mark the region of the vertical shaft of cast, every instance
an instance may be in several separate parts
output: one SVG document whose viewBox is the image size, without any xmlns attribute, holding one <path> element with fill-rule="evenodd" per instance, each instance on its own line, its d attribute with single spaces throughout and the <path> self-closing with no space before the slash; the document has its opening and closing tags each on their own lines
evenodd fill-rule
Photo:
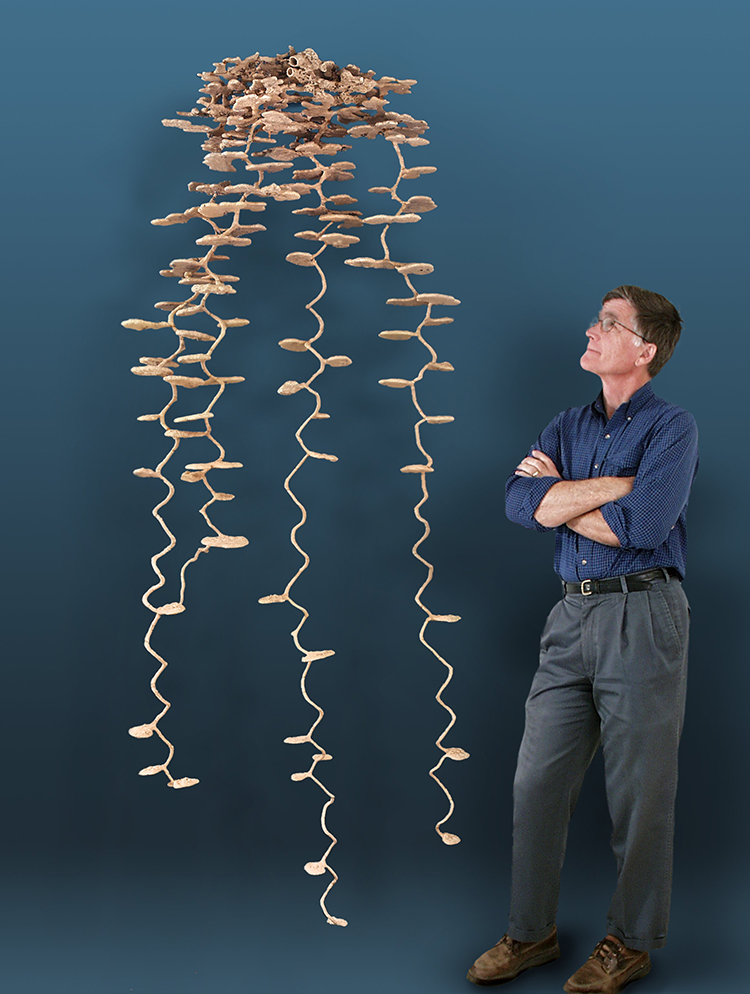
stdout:
<svg viewBox="0 0 750 994">
<path fill-rule="evenodd" d="M 388 299 L 389 304 L 400 306 L 425 306 L 425 315 L 415 331 L 384 331 L 381 336 L 393 340 L 405 340 L 415 336 L 428 352 L 428 359 L 413 379 L 395 378 L 380 380 L 381 384 L 395 388 L 409 388 L 413 405 L 418 418 L 414 426 L 415 445 L 425 461 L 402 467 L 401 472 L 420 476 L 422 492 L 413 513 L 424 529 L 412 549 L 413 556 L 426 567 L 427 575 L 415 596 L 415 601 L 426 615 L 419 634 L 420 641 L 446 669 L 447 675 L 434 699 L 449 714 L 449 722 L 435 742 L 441 753 L 440 759 L 428 773 L 446 795 L 449 806 L 448 812 L 434 827 L 444 843 L 451 845 L 460 842 L 459 837 L 441 828 L 454 812 L 455 803 L 448 789 L 437 774 L 446 757 L 458 761 L 469 757 L 466 751 L 456 747 L 447 748 L 441 743 L 456 722 L 456 715 L 441 696 L 453 677 L 453 668 L 427 639 L 427 627 L 432 621 L 453 622 L 460 620 L 458 616 L 433 613 L 424 603 L 422 598 L 434 577 L 434 566 L 421 554 L 421 547 L 430 534 L 430 524 L 423 510 L 429 498 L 426 474 L 434 472 L 433 459 L 422 440 L 422 429 L 425 424 L 438 424 L 452 422 L 452 416 L 426 415 L 419 401 L 418 385 L 429 371 L 452 371 L 451 363 L 439 362 L 436 350 L 425 336 L 425 328 L 451 322 L 450 318 L 433 318 L 433 306 L 459 304 L 458 300 L 448 295 L 431 293 L 419 294 L 410 278 L 431 273 L 433 267 L 426 263 L 397 263 L 392 258 L 387 238 L 391 225 L 418 220 L 421 213 L 436 207 L 429 197 L 411 197 L 405 200 L 398 194 L 401 181 L 420 175 L 421 170 L 412 171 L 407 168 L 397 137 L 386 136 L 392 143 L 400 166 L 395 184 L 387 188 L 375 188 L 375 192 L 386 192 L 400 205 L 394 215 L 376 215 L 370 220 L 383 224 L 381 235 L 383 258 L 377 265 L 396 269 L 404 280 L 409 297 Z"/>
<path fill-rule="evenodd" d="M 286 381 L 278 391 L 281 395 L 290 395 L 305 390 L 314 400 L 313 408 L 303 420 L 295 433 L 295 438 L 302 451 L 302 456 L 284 481 L 284 488 L 300 512 L 300 517 L 291 530 L 290 542 L 302 558 L 302 563 L 288 582 L 283 595 L 273 595 L 260 600 L 266 603 L 283 600 L 300 612 L 299 622 L 291 633 L 296 649 L 301 652 L 304 665 L 300 680 L 300 690 L 304 699 L 317 714 L 307 734 L 287 737 L 285 741 L 291 744 L 310 743 L 316 750 L 309 771 L 291 775 L 294 780 L 311 779 L 328 796 L 321 810 L 321 829 L 331 842 L 320 860 L 308 862 L 305 866 L 306 871 L 314 875 L 328 872 L 331 878 L 320 900 L 320 906 L 329 923 L 344 926 L 347 922 L 330 914 L 324 901 L 339 877 L 327 860 L 337 840 L 326 824 L 326 814 L 335 797 L 314 774 L 317 763 L 332 758 L 315 740 L 313 735 L 324 716 L 324 710 L 310 695 L 307 685 L 307 679 L 312 662 L 335 654 L 330 650 L 308 650 L 303 646 L 300 635 L 310 613 L 293 599 L 293 589 L 298 579 L 310 566 L 311 558 L 299 542 L 299 532 L 308 520 L 307 509 L 293 489 L 293 479 L 308 459 L 313 458 L 333 462 L 337 460 L 336 456 L 311 450 L 306 444 L 303 433 L 312 420 L 328 417 L 321 412 L 322 403 L 321 396 L 313 384 L 329 365 L 347 365 L 351 361 L 346 357 L 333 357 L 334 361 L 325 358 L 314 345 L 323 335 L 325 328 L 324 319 L 315 307 L 327 292 L 327 281 L 319 259 L 331 242 L 332 235 L 325 238 L 330 227 L 328 222 L 314 239 L 322 242 L 316 253 L 293 252 L 288 254 L 287 261 L 295 265 L 316 269 L 320 282 L 319 292 L 304 306 L 318 324 L 315 334 L 310 339 L 284 339 L 278 344 L 288 351 L 306 351 L 317 360 L 317 368 L 305 382 Z M 322 209 L 326 202 L 322 187 L 325 172 L 316 158 L 311 156 L 318 182 L 311 188 L 317 191 Z M 306 237 L 309 241 L 316 232 L 305 232 Z"/>
<path fill-rule="evenodd" d="M 211 234 L 197 239 L 197 244 L 206 247 L 201 257 L 174 260 L 160 275 L 177 278 L 191 289 L 185 300 L 158 302 L 156 308 L 169 311 L 167 321 L 153 322 L 133 318 L 121 323 L 126 327 L 137 331 L 168 329 L 177 336 L 177 348 L 167 357 L 141 357 L 141 366 L 132 369 L 137 375 L 159 377 L 171 387 L 171 399 L 159 413 L 140 416 L 139 420 L 158 422 L 165 436 L 173 442 L 170 451 L 154 470 L 143 468 L 135 471 L 136 476 L 162 479 L 168 490 L 166 498 L 156 505 L 152 512 L 169 538 L 169 544 L 151 559 L 158 580 L 143 595 L 143 604 L 155 614 L 155 620 L 185 612 L 186 571 L 202 554 L 213 548 L 240 548 L 248 544 L 245 536 L 227 535 L 211 520 L 209 509 L 218 501 L 232 500 L 234 495 L 215 490 L 209 480 L 209 472 L 241 467 L 241 463 L 227 461 L 225 450 L 212 431 L 213 408 L 229 384 L 242 382 L 244 377 L 216 376 L 208 366 L 229 328 L 248 324 L 243 318 L 224 319 L 210 310 L 207 303 L 212 294 L 223 295 L 235 292 L 230 284 L 238 278 L 217 272 L 212 264 L 228 257 L 216 255 L 217 246 L 225 244 L 250 244 L 250 239 L 234 237 L 235 230 L 241 227 L 243 236 L 248 226 L 239 226 L 240 211 L 264 209 L 265 205 L 247 201 L 247 191 L 236 201 L 217 203 L 216 195 L 225 191 L 222 185 L 190 184 L 190 189 L 209 196 L 208 203 L 153 222 L 158 225 L 180 223 L 196 218 L 210 224 Z M 179 600 L 155 606 L 149 598 L 167 582 L 159 561 L 175 548 L 177 541 L 160 512 L 174 497 L 175 487 L 163 472 L 182 442 L 191 439 L 205 439 L 216 448 L 216 457 L 207 462 L 187 463 L 180 479 L 188 483 L 202 482 L 208 492 L 208 498 L 198 511 L 213 534 L 202 539 L 199 549 L 185 560 L 179 570 Z M 164 771 L 170 787 L 180 788 L 195 785 L 199 780 L 189 777 L 173 778 L 169 768 L 175 749 L 158 725 L 171 706 L 159 691 L 157 680 L 168 663 L 151 646 L 153 623 L 144 641 L 145 648 L 161 663 L 151 682 L 152 693 L 165 707 L 151 722 L 130 728 L 130 734 L 138 738 L 148 738 L 156 734 L 168 748 L 166 762 L 140 770 L 142 776 Z M 190 390 L 205 386 L 217 388 L 210 402 L 199 412 L 167 420 L 168 413 L 177 402 L 179 390 Z M 182 319 L 198 315 L 215 323 L 217 334 L 182 327 Z M 186 350 L 186 341 L 210 343 L 208 349 L 194 352 Z M 198 366 L 201 376 L 183 375 L 182 366 Z M 230 226 L 223 228 L 214 219 L 231 214 Z M 201 430 L 190 430 L 196 422 L 201 423 Z M 252 230 L 263 230 L 263 225 L 255 225 Z"/>
</svg>

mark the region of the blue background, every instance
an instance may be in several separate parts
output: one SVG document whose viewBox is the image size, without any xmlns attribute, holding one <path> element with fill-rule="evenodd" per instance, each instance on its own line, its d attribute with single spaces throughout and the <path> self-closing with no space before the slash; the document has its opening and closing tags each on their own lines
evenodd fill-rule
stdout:
<svg viewBox="0 0 750 994">
<path fill-rule="evenodd" d="M 467 989 L 465 969 L 504 932 L 508 888 L 511 782 L 540 627 L 557 594 L 550 537 L 524 532 L 503 518 L 502 481 L 556 411 L 592 400 L 599 383 L 578 368 L 586 324 L 606 290 L 625 281 L 660 291 L 679 305 L 684 337 L 654 390 L 695 414 L 701 433 L 701 467 L 691 499 L 688 591 L 693 611 L 689 708 L 683 741 L 671 939 L 642 985 L 645 992 L 746 991 L 747 669 L 745 603 L 747 456 L 747 6 L 730 0 L 496 0 L 262 5 L 163 1 L 32 3 L 4 13 L 5 120 L 4 193 L 4 614 L 2 980 L 16 994 L 206 994 L 216 990 L 440 994 Z M 239 496 L 215 514 L 223 529 L 251 539 L 242 552 L 214 551 L 191 569 L 187 613 L 159 627 L 160 647 L 172 664 L 161 683 L 174 705 L 165 727 L 178 748 L 173 773 L 200 777 L 201 786 L 177 793 L 135 771 L 162 758 L 159 745 L 128 739 L 126 727 L 151 718 L 151 660 L 140 645 L 149 617 L 139 602 L 162 534 L 149 515 L 159 486 L 130 474 L 166 452 L 158 431 L 135 416 L 157 408 L 164 388 L 128 373 L 140 354 L 160 354 L 161 333 L 124 331 L 123 318 L 159 316 L 151 307 L 175 288 L 157 274 L 174 257 L 194 254 L 195 228 L 153 228 L 148 221 L 195 203 L 186 182 L 209 177 L 196 136 L 162 128 L 159 122 L 193 106 L 199 73 L 224 56 L 284 52 L 288 45 L 420 83 L 391 107 L 429 121 L 431 146 L 409 151 L 409 163 L 439 166 L 408 191 L 433 196 L 440 209 L 391 234 L 395 255 L 436 265 L 419 287 L 461 297 L 455 323 L 431 336 L 455 374 L 434 374 L 422 393 L 429 412 L 456 415 L 455 424 L 427 429 L 437 471 L 430 479 L 428 557 L 437 565 L 426 603 L 464 619 L 435 633 L 436 645 L 457 667 L 447 698 L 459 715 L 448 742 L 470 750 L 471 761 L 444 770 L 458 808 L 449 826 L 464 842 L 446 849 L 431 829 L 446 807 L 428 776 L 444 715 L 433 699 L 443 670 L 416 641 L 421 615 L 411 599 L 424 574 L 409 550 L 421 531 L 411 514 L 419 482 L 397 470 L 415 459 L 408 396 L 377 386 L 380 377 L 413 375 L 422 360 L 416 345 L 379 340 L 380 329 L 400 326 L 384 299 L 400 289 L 393 273 L 351 270 L 327 252 L 326 347 L 355 361 L 321 381 L 328 421 L 311 425 L 307 439 L 340 462 L 307 464 L 297 480 L 311 517 L 301 536 L 314 561 L 297 590 L 311 612 L 306 642 L 337 653 L 314 667 L 310 690 L 327 710 L 319 738 L 334 756 L 323 777 L 338 796 L 328 821 L 340 841 L 331 859 L 341 878 L 327 903 L 350 927 L 330 928 L 316 906 L 322 882 L 301 869 L 323 851 L 317 788 L 288 778 L 307 765 L 307 751 L 281 741 L 308 728 L 288 607 L 260 607 L 256 598 L 281 589 L 299 561 L 286 539 L 297 514 L 280 483 L 298 456 L 292 432 L 307 411 L 307 395 L 277 396 L 280 382 L 309 375 L 309 358 L 278 350 L 279 337 L 311 334 L 303 306 L 315 290 L 314 274 L 284 264 L 299 225 L 286 204 L 271 204 L 252 248 L 231 250 L 230 271 L 243 277 L 230 312 L 250 318 L 221 348 L 217 371 L 247 377 L 221 400 L 213 424 L 230 457 L 246 465 L 225 485 Z M 514 991 L 557 991 L 602 936 L 614 874 L 600 764 L 595 760 L 573 822 L 559 917 L 563 956 L 557 964 L 519 977 Z M 390 149 L 363 140 L 356 143 L 357 178 L 345 188 L 370 212 L 384 206 L 366 188 L 393 182 Z M 202 535 L 191 487 L 169 518 L 185 551 Z M 371 229 L 357 250 L 376 252 Z"/>
</svg>

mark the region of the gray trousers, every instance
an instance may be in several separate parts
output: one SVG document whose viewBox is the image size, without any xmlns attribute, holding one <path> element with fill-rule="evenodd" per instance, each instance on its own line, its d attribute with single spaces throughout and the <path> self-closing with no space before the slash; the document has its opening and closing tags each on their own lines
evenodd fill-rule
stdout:
<svg viewBox="0 0 750 994">
<path fill-rule="evenodd" d="M 678 745 L 682 729 L 686 686 L 689 607 L 679 580 L 655 581 L 650 590 L 587 595 L 567 594 L 551 611 L 541 636 L 540 661 L 526 704 L 526 721 L 514 785 L 513 853 L 509 936 L 520 941 L 538 941 L 548 935 L 555 921 L 568 826 L 587 769 L 597 749 L 602 743 L 608 805 L 613 827 L 611 841 L 617 864 L 617 884 L 609 910 L 608 930 L 631 949 L 648 950 L 665 945 L 670 903 Z"/>
</svg>

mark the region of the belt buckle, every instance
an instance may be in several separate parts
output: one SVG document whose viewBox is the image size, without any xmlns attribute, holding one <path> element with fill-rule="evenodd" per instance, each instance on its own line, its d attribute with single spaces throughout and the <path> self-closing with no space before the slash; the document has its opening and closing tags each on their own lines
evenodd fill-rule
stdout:
<svg viewBox="0 0 750 994">
<path fill-rule="evenodd" d="M 587 579 L 581 582 L 581 593 L 584 597 L 593 594 L 592 585 L 592 579 Z"/>
</svg>

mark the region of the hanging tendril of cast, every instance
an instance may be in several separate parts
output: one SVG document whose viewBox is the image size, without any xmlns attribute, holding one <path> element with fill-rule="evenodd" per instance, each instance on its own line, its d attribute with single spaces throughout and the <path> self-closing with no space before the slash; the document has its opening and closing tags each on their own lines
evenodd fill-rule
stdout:
<svg viewBox="0 0 750 994">
<path fill-rule="evenodd" d="M 414 515 L 423 526 L 423 533 L 413 547 L 412 553 L 427 569 L 427 576 L 415 596 L 415 601 L 425 614 L 419 637 L 421 642 L 447 669 L 446 677 L 435 698 L 449 715 L 449 722 L 435 742 L 442 755 L 429 773 L 445 794 L 449 803 L 448 813 L 434 826 L 445 845 L 460 843 L 460 837 L 441 828 L 451 816 L 455 806 L 452 796 L 437 774 L 446 758 L 459 761 L 469 758 L 469 753 L 461 748 L 443 746 L 443 740 L 456 722 L 455 712 L 442 700 L 442 694 L 452 679 L 454 669 L 426 638 L 427 627 L 432 622 L 455 623 L 461 619 L 457 614 L 435 614 L 423 603 L 422 596 L 434 577 L 434 566 L 420 554 L 420 548 L 430 533 L 430 524 L 421 511 L 428 499 L 427 474 L 434 472 L 433 459 L 424 446 L 421 435 L 422 426 L 450 423 L 455 419 L 448 415 L 426 415 L 417 397 L 417 386 L 428 371 L 451 372 L 454 368 L 450 362 L 438 361 L 437 352 L 425 337 L 425 329 L 453 322 L 452 317 L 432 317 L 433 306 L 445 305 L 454 306 L 460 303 L 454 296 L 437 293 L 418 293 L 410 278 L 434 272 L 430 263 L 398 263 L 391 259 L 387 238 L 390 225 L 400 221 L 418 219 L 418 213 L 434 209 L 436 205 L 429 197 L 418 196 L 403 200 L 398 193 L 400 182 L 433 170 L 434 166 L 407 169 L 399 144 L 394 142 L 393 147 L 398 159 L 399 171 L 393 187 L 372 188 L 371 192 L 387 193 L 400 205 L 394 215 L 378 215 L 378 222 L 384 226 L 381 235 L 383 258 L 378 260 L 360 259 L 346 260 L 347 265 L 367 265 L 395 269 L 404 280 L 410 296 L 402 298 L 389 298 L 386 303 L 398 306 L 424 306 L 425 312 L 415 331 L 387 330 L 380 333 L 380 337 L 400 341 L 416 338 L 427 350 L 429 357 L 413 379 L 391 378 L 379 380 L 380 384 L 392 388 L 409 388 L 418 419 L 414 426 L 415 443 L 426 462 L 402 466 L 401 473 L 420 475 L 422 496 L 414 508 Z"/>
<path fill-rule="evenodd" d="M 154 614 L 143 644 L 159 664 L 150 686 L 161 707 L 153 721 L 129 729 L 136 738 L 160 737 L 168 752 L 165 762 L 140 770 L 141 776 L 165 772 L 169 786 L 180 788 L 199 783 L 194 777 L 173 778 L 169 768 L 175 750 L 158 725 L 171 706 L 156 685 L 168 662 L 151 645 L 160 618 L 185 611 L 186 569 L 212 547 L 238 548 L 248 544 L 246 537 L 225 535 L 208 516 L 213 502 L 234 499 L 232 494 L 216 491 L 209 481 L 209 472 L 242 466 L 226 460 L 225 451 L 211 431 L 212 410 L 228 384 L 242 382 L 243 376 L 215 376 L 207 366 L 228 328 L 249 324 L 242 318 L 224 319 L 207 307 L 212 295 L 232 295 L 238 277 L 217 272 L 214 263 L 227 260 L 216 248 L 251 245 L 250 235 L 266 227 L 241 223 L 241 211 L 263 212 L 267 200 L 294 200 L 315 193 L 318 204 L 293 211 L 316 221 L 320 228 L 296 232 L 296 237 L 320 244 L 314 252 L 291 251 L 286 258 L 293 265 L 315 268 L 320 279 L 320 292 L 305 305 L 317 326 L 308 339 L 284 338 L 277 343 L 286 351 L 311 353 L 318 365 L 306 381 L 288 380 L 277 389 L 284 396 L 306 391 L 315 405 L 294 434 L 302 453 L 283 485 L 301 514 L 289 537 L 303 561 L 282 592 L 260 598 L 260 603 L 287 603 L 301 614 L 291 636 L 302 656 L 301 695 L 316 713 L 308 732 L 284 739 L 289 744 L 311 744 L 314 752 L 309 770 L 291 775 L 294 781 L 311 779 L 325 794 L 320 826 L 330 842 L 321 858 L 305 864 L 308 874 L 332 876 L 319 902 L 329 924 L 345 926 L 347 922 L 328 913 L 325 901 L 338 876 L 327 860 L 337 842 L 325 820 L 335 796 L 316 775 L 317 764 L 332 758 L 314 736 L 325 712 L 309 695 L 306 681 L 313 663 L 334 655 L 334 650 L 305 648 L 299 637 L 310 613 L 291 596 L 295 583 L 310 564 L 310 557 L 297 539 L 308 512 L 292 488 L 293 479 L 309 458 L 335 462 L 337 456 L 309 449 L 302 436 L 310 420 L 327 418 L 315 382 L 327 368 L 350 365 L 348 356 L 325 356 L 316 347 L 324 332 L 324 321 L 316 308 L 328 289 L 320 258 L 328 248 L 348 248 L 360 239 L 339 229 L 381 225 L 382 259 L 362 257 L 344 260 L 354 267 L 397 270 L 412 295 L 387 302 L 399 306 L 425 306 L 424 316 L 415 331 L 382 331 L 381 337 L 397 341 L 417 337 L 430 356 L 414 379 L 380 380 L 389 387 L 409 387 L 416 412 L 415 441 L 426 462 L 403 467 L 402 472 L 420 475 L 422 495 L 413 511 L 424 532 L 411 550 L 428 572 L 414 599 L 426 615 L 418 638 L 448 670 L 435 699 L 451 716 L 436 744 L 442 755 L 430 773 L 449 799 L 449 811 L 435 826 L 445 844 L 459 843 L 459 837 L 441 829 L 454 810 L 454 799 L 436 774 L 445 759 L 464 760 L 469 753 L 441 744 L 457 718 L 441 697 L 453 674 L 452 667 L 425 638 L 431 621 L 455 622 L 459 616 L 435 614 L 421 601 L 435 568 L 419 552 L 431 529 L 421 510 L 429 497 L 425 476 L 433 470 L 433 460 L 422 443 L 421 426 L 451 422 L 452 416 L 425 414 L 418 401 L 417 386 L 428 371 L 450 371 L 450 363 L 440 361 L 424 330 L 453 321 L 448 317 L 432 317 L 432 307 L 460 303 L 449 295 L 417 292 L 410 279 L 433 271 L 428 263 L 399 263 L 391 258 L 386 236 L 392 224 L 415 223 L 436 204 L 427 196 L 399 197 L 399 183 L 435 171 L 435 166 L 406 167 L 401 147 L 426 145 L 426 122 L 385 110 L 388 93 L 408 94 L 416 80 L 399 80 L 320 60 L 311 48 L 298 53 L 291 46 L 288 53 L 274 57 L 226 58 L 198 76 L 205 82 L 196 107 L 162 124 L 205 135 L 204 163 L 214 171 L 235 172 L 237 162 L 256 175 L 253 183 L 189 183 L 189 190 L 206 196 L 205 202 L 151 223 L 165 226 L 200 218 L 212 229 L 195 242 L 206 249 L 204 256 L 175 260 L 161 273 L 191 287 L 185 300 L 158 302 L 155 307 L 168 312 L 167 321 L 126 320 L 123 325 L 134 330 L 171 329 L 179 344 L 168 357 L 142 357 L 134 374 L 161 378 L 171 390 L 163 410 L 138 419 L 158 422 L 172 446 L 155 469 L 137 468 L 134 475 L 162 480 L 168 494 L 151 510 L 167 537 L 167 545 L 151 558 L 156 580 L 143 596 L 143 604 Z M 181 481 L 204 484 L 210 497 L 199 511 L 213 532 L 180 568 L 180 600 L 154 606 L 150 598 L 167 583 L 159 561 L 174 549 L 177 540 L 161 515 L 176 491 L 165 470 L 182 442 L 204 437 L 219 450 L 213 461 L 187 463 Z M 355 164 L 335 157 L 353 147 L 340 138 L 381 137 L 393 144 L 400 170 L 393 186 L 370 188 L 372 193 L 388 194 L 398 205 L 395 213 L 366 216 L 352 208 L 355 197 L 324 192 L 324 183 L 353 179 Z M 217 389 L 202 412 L 168 420 L 180 389 L 215 385 Z M 182 318 L 203 313 L 217 324 L 218 335 L 182 328 Z M 293 170 L 291 182 L 266 182 L 266 175 L 287 171 L 300 159 L 307 159 L 312 167 Z M 199 365 L 203 376 L 184 376 L 174 371 L 190 363 Z M 212 343 L 205 352 L 186 352 L 186 340 Z M 203 421 L 203 431 L 191 431 L 174 425 Z M 217 219 L 229 216 L 229 223 L 223 228 Z"/>
</svg>

